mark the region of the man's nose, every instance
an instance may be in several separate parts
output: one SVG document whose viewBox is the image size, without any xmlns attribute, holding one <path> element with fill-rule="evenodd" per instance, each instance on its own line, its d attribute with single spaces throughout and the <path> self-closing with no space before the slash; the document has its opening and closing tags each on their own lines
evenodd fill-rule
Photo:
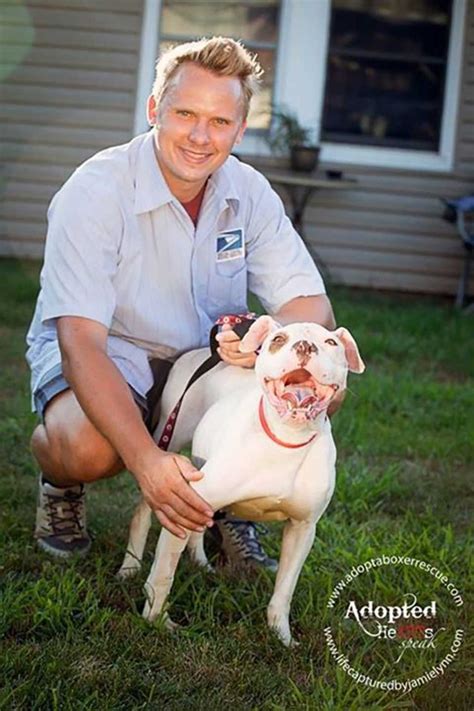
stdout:
<svg viewBox="0 0 474 711">
<path fill-rule="evenodd" d="M 190 133 L 190 139 L 195 143 L 201 144 L 205 144 L 209 142 L 209 135 L 207 123 L 204 121 L 196 121 L 194 124 Z"/>
</svg>

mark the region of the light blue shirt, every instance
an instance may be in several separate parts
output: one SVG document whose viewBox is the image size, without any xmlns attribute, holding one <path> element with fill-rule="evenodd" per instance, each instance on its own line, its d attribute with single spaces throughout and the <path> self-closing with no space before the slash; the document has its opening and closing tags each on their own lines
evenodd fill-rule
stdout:
<svg viewBox="0 0 474 711">
<path fill-rule="evenodd" d="M 27 338 L 30 347 L 27 355 L 32 371 L 33 392 L 51 368 L 60 362 L 55 320 L 61 316 L 80 316 L 100 322 L 109 330 L 108 351 L 126 379 L 143 396 L 153 383 L 148 361 L 152 357 L 174 358 L 181 353 L 207 344 L 209 331 L 217 315 L 246 311 L 248 289 L 257 295 L 268 312 L 273 313 L 296 296 L 325 294 L 323 281 L 305 247 L 286 216 L 280 199 L 263 176 L 251 167 L 231 156 L 209 179 L 196 228 L 181 204 L 171 193 L 160 171 L 153 149 L 153 136 L 151 131 L 135 138 L 127 144 L 101 151 L 78 168 L 54 197 L 48 211 L 48 229 L 40 292 L 34 317 Z"/>
</svg>

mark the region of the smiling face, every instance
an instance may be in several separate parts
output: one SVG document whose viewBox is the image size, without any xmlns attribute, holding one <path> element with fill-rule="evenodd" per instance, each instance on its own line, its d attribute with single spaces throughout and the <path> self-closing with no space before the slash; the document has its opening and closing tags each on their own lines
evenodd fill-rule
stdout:
<svg viewBox="0 0 474 711">
<path fill-rule="evenodd" d="M 284 422 L 297 425 L 313 420 L 328 407 L 336 392 L 345 389 L 346 385 L 348 368 L 343 345 L 334 333 L 317 324 L 311 323 L 296 323 L 278 329 L 268 335 L 264 342 L 256 363 L 256 372 L 268 400 Z"/>
<path fill-rule="evenodd" d="M 157 108 L 153 95 L 148 100 L 148 122 L 155 126 L 155 147 L 158 162 L 171 192 L 182 202 L 190 201 L 201 189 L 210 175 L 224 163 L 236 143 L 240 142 L 246 126 L 242 98 L 242 88 L 238 77 L 220 76 L 189 62 L 179 67 Z"/>
</svg>

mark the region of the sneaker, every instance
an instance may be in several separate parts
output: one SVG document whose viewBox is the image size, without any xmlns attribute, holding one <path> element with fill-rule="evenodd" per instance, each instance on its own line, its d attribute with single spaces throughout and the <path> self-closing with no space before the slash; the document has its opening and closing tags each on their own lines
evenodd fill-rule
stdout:
<svg viewBox="0 0 474 711">
<path fill-rule="evenodd" d="M 68 557 L 76 553 L 85 554 L 89 550 L 91 542 L 86 530 L 85 507 L 85 492 L 82 484 L 70 487 L 58 487 L 46 482 L 40 476 L 39 493 L 39 501 L 37 510 L 35 536 L 40 547 L 50 554 L 61 557 Z"/>
<path fill-rule="evenodd" d="M 216 521 L 214 526 L 208 531 L 214 535 L 219 534 L 220 540 L 221 548 L 227 561 L 232 565 L 245 565 L 257 568 L 264 568 L 272 572 L 276 572 L 278 568 L 278 561 L 267 556 L 257 536 L 257 530 L 266 533 L 267 529 L 261 525 L 246 521 L 237 520 L 224 518 Z"/>
</svg>

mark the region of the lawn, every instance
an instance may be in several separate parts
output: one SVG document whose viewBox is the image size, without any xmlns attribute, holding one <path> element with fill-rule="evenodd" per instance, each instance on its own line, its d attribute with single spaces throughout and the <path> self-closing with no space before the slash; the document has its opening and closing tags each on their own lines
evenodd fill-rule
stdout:
<svg viewBox="0 0 474 711">
<path fill-rule="evenodd" d="M 122 582 L 115 578 L 127 539 L 127 529 L 137 490 L 129 474 L 94 486 L 88 491 L 88 516 L 95 544 L 88 558 L 67 563 L 53 562 L 35 548 L 32 538 L 37 473 L 27 445 L 36 419 L 29 412 L 28 372 L 24 359 L 24 334 L 32 313 L 38 282 L 38 264 L 4 259 L 0 263 L 0 330 L 1 340 L 0 401 L 0 708 L 60 710 L 198 709 L 275 710 L 298 709 L 472 709 L 468 683 L 473 657 L 472 641 L 467 635 L 451 664 L 436 678 L 407 692 L 383 690 L 355 682 L 332 657 L 323 630 L 330 626 L 337 645 L 357 670 L 378 680 L 413 679 L 423 674 L 447 652 L 455 629 L 467 630 L 472 613 L 472 535 L 474 371 L 473 317 L 456 313 L 447 301 L 335 289 L 330 290 L 339 323 L 352 330 L 368 367 L 365 375 L 351 377 L 350 390 L 342 411 L 333 419 L 338 452 L 338 481 L 333 499 L 318 528 L 316 543 L 306 563 L 294 597 L 292 620 L 299 647 L 285 650 L 266 628 L 265 607 L 273 588 L 270 574 L 249 576 L 221 569 L 211 576 L 182 561 L 171 597 L 174 619 L 183 624 L 175 635 L 145 624 L 139 615 L 143 601 L 142 585 L 153 555 L 153 545 L 147 548 L 145 571 L 137 580 Z M 408 649 L 397 664 L 392 641 L 371 638 L 343 614 L 349 599 L 399 606 L 410 592 L 425 606 L 435 599 L 439 616 L 434 627 L 442 626 L 435 649 Z M 433 575 L 408 565 L 383 566 L 357 577 L 341 595 L 334 609 L 326 607 L 335 584 L 355 566 L 384 555 L 410 556 L 438 567 L 461 592 L 464 604 L 457 606 Z M 277 554 L 280 526 L 272 526 L 265 545 Z"/>
</svg>

